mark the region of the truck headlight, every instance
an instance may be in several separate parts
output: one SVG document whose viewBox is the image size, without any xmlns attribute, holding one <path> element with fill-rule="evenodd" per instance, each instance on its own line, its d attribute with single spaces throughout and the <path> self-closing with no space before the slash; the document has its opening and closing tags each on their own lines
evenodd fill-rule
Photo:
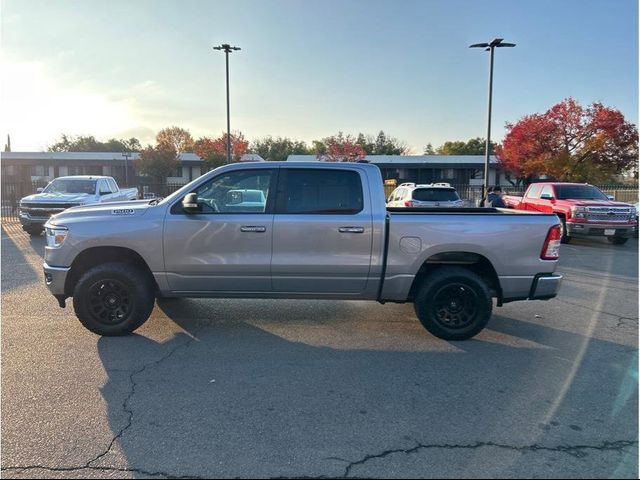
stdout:
<svg viewBox="0 0 640 480">
<path fill-rule="evenodd" d="M 586 218 L 586 214 L 587 212 L 586 207 L 580 206 L 576 206 L 571 208 L 572 214 L 573 217 L 581 219 L 585 219 Z"/>
<path fill-rule="evenodd" d="M 57 226 L 53 227 L 45 227 L 47 245 L 53 248 L 57 248 L 61 246 L 67 238 L 68 232 L 67 227 L 60 227 Z"/>
</svg>

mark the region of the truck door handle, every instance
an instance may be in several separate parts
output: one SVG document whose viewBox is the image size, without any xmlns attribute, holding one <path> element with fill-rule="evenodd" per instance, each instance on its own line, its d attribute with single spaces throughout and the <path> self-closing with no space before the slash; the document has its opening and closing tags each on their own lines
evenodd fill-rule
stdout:
<svg viewBox="0 0 640 480">
<path fill-rule="evenodd" d="M 266 231 L 266 227 L 264 226 L 241 226 L 240 230 L 243 232 L 262 233 Z"/>
<path fill-rule="evenodd" d="M 345 227 L 341 227 L 338 229 L 340 233 L 355 233 L 357 234 L 364 233 L 364 229 L 363 227 L 349 226 L 343 226 Z"/>
</svg>

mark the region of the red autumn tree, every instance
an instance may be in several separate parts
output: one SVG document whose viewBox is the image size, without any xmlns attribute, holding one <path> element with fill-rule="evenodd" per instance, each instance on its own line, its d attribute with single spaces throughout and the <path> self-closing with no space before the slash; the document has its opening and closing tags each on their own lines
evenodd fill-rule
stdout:
<svg viewBox="0 0 640 480">
<path fill-rule="evenodd" d="M 175 126 L 174 126 L 161 129 L 156 136 L 156 142 L 158 147 L 164 150 L 173 150 L 178 153 L 192 152 L 194 143 L 193 139 L 188 130 Z"/>
<path fill-rule="evenodd" d="M 502 144 L 495 150 L 504 169 L 520 181 L 527 177 L 546 175 L 561 181 L 608 181 L 615 175 L 638 170 L 638 133 L 635 125 L 625 120 L 624 116 L 620 111 L 606 107 L 602 104 L 596 102 L 584 109 L 575 99 L 569 98 L 553 106 L 545 113 L 525 116 L 515 124 L 507 124 L 508 131 Z"/>
<path fill-rule="evenodd" d="M 337 133 L 339 134 L 323 139 L 324 151 L 318 151 L 316 157 L 320 160 L 342 162 L 356 162 L 363 159 L 366 155 L 365 151 L 350 134 L 345 136 L 342 132 Z"/>
<path fill-rule="evenodd" d="M 225 164 L 227 156 L 227 134 L 223 133 L 220 137 L 213 138 L 207 137 L 203 137 L 197 140 L 194 144 L 194 152 L 203 159 L 208 168 L 212 169 Z M 232 161 L 239 161 L 248 150 L 249 143 L 241 132 L 235 132 L 231 134 L 231 151 Z"/>
</svg>

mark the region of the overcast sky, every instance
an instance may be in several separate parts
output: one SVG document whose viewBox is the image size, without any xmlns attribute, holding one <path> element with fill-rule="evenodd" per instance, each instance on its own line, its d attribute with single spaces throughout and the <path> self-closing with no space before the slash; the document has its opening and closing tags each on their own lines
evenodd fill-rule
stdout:
<svg viewBox="0 0 640 480">
<path fill-rule="evenodd" d="M 432 0 L 413 1 L 315 0 L 257 0 L 210 1 L 198 0 L 58 0 L 2 0 L 1 9 L 0 133 L 3 145 L 9 132 L 13 151 L 42 151 L 61 134 L 91 134 L 99 138 L 136 136 L 144 143 L 151 142 L 159 129 L 173 124 L 189 129 L 194 136 L 218 135 L 226 128 L 224 54 L 211 50 L 214 45 L 230 42 L 243 48 L 230 58 L 232 126 L 252 139 L 270 134 L 287 136 L 308 141 L 340 132 L 374 134 L 380 129 L 406 142 L 419 155 L 428 141 L 436 147 L 445 141 L 486 135 L 488 53 L 467 46 L 499 36 L 517 44 L 517 48 L 497 50 L 494 86 L 494 139 L 503 138 L 505 122 L 515 121 L 525 114 L 543 111 L 569 95 L 586 105 L 597 100 L 620 110 L 636 124 L 638 115 L 638 8 L 636 0 L 522 0 L 518 1 Z"/>
</svg>

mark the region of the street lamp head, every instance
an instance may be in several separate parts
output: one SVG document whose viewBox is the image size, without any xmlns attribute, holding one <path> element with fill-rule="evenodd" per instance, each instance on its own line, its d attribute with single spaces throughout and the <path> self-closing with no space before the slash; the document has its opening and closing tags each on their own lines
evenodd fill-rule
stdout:
<svg viewBox="0 0 640 480">
<path fill-rule="evenodd" d="M 517 44 L 503 42 L 503 38 L 495 38 L 489 43 L 481 43 L 473 44 L 468 48 L 482 48 L 486 50 L 484 51 L 489 51 L 493 48 L 510 47 L 515 47 Z"/>
<path fill-rule="evenodd" d="M 226 53 L 230 53 L 234 51 L 240 50 L 240 47 L 232 46 L 228 44 L 222 44 L 222 45 L 214 47 L 213 48 L 213 49 L 221 51 L 225 51 Z"/>
</svg>

